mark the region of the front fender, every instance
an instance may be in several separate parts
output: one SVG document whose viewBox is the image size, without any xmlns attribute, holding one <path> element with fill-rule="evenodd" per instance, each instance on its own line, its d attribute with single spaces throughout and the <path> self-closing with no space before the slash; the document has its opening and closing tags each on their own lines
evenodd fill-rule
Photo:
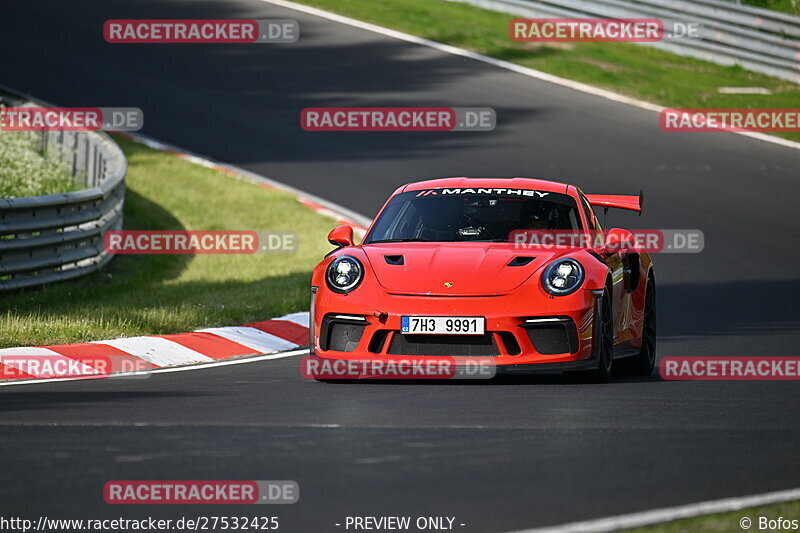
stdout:
<svg viewBox="0 0 800 533">
<path fill-rule="evenodd" d="M 584 267 L 585 273 L 585 279 L 583 288 L 586 290 L 601 290 L 605 288 L 610 270 L 608 266 L 600 256 L 588 251 L 583 251 L 573 257 L 579 260 Z"/>
</svg>

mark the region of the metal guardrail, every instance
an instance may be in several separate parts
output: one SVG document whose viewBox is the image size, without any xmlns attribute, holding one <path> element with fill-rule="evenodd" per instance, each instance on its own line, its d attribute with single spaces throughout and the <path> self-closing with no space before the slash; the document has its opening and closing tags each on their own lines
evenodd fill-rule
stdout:
<svg viewBox="0 0 800 533">
<path fill-rule="evenodd" d="M 87 189 L 66 193 L 32 197 L 0 199 L 0 290 L 18 289 L 77 277 L 98 270 L 114 256 L 104 251 L 103 236 L 106 231 L 122 229 L 127 162 L 122 151 L 107 134 L 96 132 L 72 132 L 55 131 L 38 133 L 41 151 L 62 159 L 72 171 L 73 176 L 85 185 Z M 2 98 L 12 105 L 20 105 L 19 100 L 6 96 Z"/>
<path fill-rule="evenodd" d="M 492 10 L 529 18 L 546 17 L 569 18 L 589 17 L 594 18 L 660 18 L 667 27 L 674 23 L 700 23 L 700 35 L 696 38 L 667 39 L 656 43 L 641 43 L 681 55 L 693 57 L 724 65 L 739 65 L 744 68 L 800 84 L 800 17 L 765 9 L 740 5 L 718 0 L 454 0 Z"/>
</svg>

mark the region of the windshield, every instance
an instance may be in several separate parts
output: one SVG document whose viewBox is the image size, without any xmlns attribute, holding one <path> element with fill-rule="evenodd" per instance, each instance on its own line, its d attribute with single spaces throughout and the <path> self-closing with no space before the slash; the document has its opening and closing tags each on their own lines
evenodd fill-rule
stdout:
<svg viewBox="0 0 800 533">
<path fill-rule="evenodd" d="M 510 233 L 515 230 L 580 230 L 581 226 L 576 204 L 572 197 L 565 194 L 519 189 L 434 189 L 402 193 L 392 198 L 379 217 L 364 243 L 421 241 L 430 242 L 454 242 L 473 241 L 508 242 Z"/>
</svg>

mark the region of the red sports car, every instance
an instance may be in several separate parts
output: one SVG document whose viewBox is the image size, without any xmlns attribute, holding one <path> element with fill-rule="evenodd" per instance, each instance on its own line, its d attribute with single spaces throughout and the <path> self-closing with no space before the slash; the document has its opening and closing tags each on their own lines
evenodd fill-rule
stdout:
<svg viewBox="0 0 800 533">
<path fill-rule="evenodd" d="M 648 376 L 654 368 L 656 340 L 655 277 L 651 258 L 628 231 L 617 228 L 605 233 L 592 207 L 628 209 L 641 212 L 642 196 L 586 195 L 573 185 L 527 178 L 443 178 L 404 185 L 395 191 L 369 228 L 361 244 L 355 245 L 351 227 L 342 225 L 329 233 L 329 241 L 338 247 L 315 268 L 312 279 L 311 354 L 323 360 L 371 361 L 399 357 L 478 357 L 491 360 L 499 371 L 573 371 L 589 381 L 607 381 L 614 366 L 624 367 L 630 372 Z M 567 243 L 541 238 L 563 235 L 596 236 Z"/>
</svg>

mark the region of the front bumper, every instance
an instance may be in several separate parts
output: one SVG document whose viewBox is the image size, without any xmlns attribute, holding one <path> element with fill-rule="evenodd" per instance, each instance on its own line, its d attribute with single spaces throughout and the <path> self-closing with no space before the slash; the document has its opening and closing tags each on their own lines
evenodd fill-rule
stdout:
<svg viewBox="0 0 800 533">
<path fill-rule="evenodd" d="M 348 294 L 333 293 L 322 284 L 312 296 L 312 353 L 320 358 L 356 361 L 386 361 L 404 357 L 425 358 L 479 357 L 496 365 L 499 372 L 559 371 L 582 370 L 596 367 L 596 362 L 592 358 L 592 328 L 597 298 L 591 290 L 581 289 L 570 295 L 554 297 L 531 288 L 501 295 L 471 296 L 410 295 L 392 294 L 378 287 L 362 287 Z M 420 335 L 400 335 L 400 322 L 403 315 L 451 316 L 480 316 L 486 319 L 486 336 L 460 335 L 456 336 Z"/>
</svg>

